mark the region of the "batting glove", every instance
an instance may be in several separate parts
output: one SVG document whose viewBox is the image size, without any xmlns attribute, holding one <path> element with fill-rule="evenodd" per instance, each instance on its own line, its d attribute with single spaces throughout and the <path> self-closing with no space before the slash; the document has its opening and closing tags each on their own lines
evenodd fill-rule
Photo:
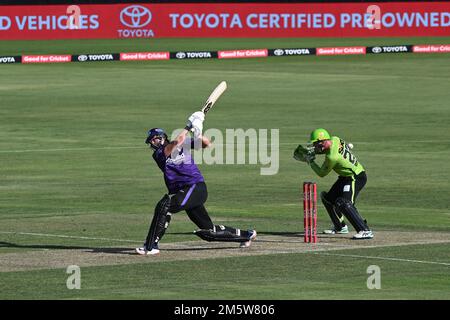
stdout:
<svg viewBox="0 0 450 320">
<path fill-rule="evenodd" d="M 188 130 L 193 131 L 194 131 L 193 128 L 196 127 L 202 131 L 203 127 L 203 123 L 205 115 L 204 114 L 202 111 L 198 111 L 194 113 L 189 117 L 185 128 Z"/>
<path fill-rule="evenodd" d="M 195 122 L 193 121 L 197 119 L 202 122 L 203 122 L 205 117 L 204 113 L 200 111 L 198 111 L 194 113 L 188 118 L 188 121 L 193 122 Z"/>
</svg>

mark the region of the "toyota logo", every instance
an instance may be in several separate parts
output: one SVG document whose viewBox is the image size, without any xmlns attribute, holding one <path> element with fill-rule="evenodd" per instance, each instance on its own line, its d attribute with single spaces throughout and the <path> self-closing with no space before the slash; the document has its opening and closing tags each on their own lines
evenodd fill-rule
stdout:
<svg viewBox="0 0 450 320">
<path fill-rule="evenodd" d="M 128 27 L 133 28 L 140 28 L 145 26 L 150 23 L 151 19 L 152 19 L 152 15 L 149 9 L 143 6 L 139 5 L 132 5 L 123 9 L 120 14 L 120 19 L 122 24 Z"/>
<path fill-rule="evenodd" d="M 83 62 L 87 60 L 89 58 L 85 55 L 81 55 L 78 57 L 78 61 L 79 61 Z"/>
<path fill-rule="evenodd" d="M 282 49 L 278 49 L 274 50 L 274 55 L 279 56 L 283 55 L 284 54 L 284 50 Z"/>
<path fill-rule="evenodd" d="M 185 58 L 186 57 L 186 53 L 184 52 L 177 52 L 176 54 L 176 58 L 181 59 Z"/>
<path fill-rule="evenodd" d="M 381 53 L 382 52 L 382 48 L 380 47 L 373 47 L 372 50 L 372 52 L 378 54 L 376 53 Z"/>
</svg>

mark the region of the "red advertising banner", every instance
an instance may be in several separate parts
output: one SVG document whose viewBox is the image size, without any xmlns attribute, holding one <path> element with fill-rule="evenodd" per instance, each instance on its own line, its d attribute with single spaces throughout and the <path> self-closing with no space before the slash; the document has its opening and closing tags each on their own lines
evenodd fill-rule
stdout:
<svg viewBox="0 0 450 320">
<path fill-rule="evenodd" d="M 120 60 L 123 61 L 136 61 L 155 60 L 166 60 L 170 59 L 170 53 L 168 52 L 140 52 L 136 53 L 120 53 Z"/>
<path fill-rule="evenodd" d="M 22 56 L 22 63 L 64 63 L 71 62 L 71 55 L 26 55 Z"/>
<path fill-rule="evenodd" d="M 450 45 L 416 45 L 414 46 L 413 47 L 413 53 L 450 53 Z"/>
<path fill-rule="evenodd" d="M 366 47 L 363 47 L 359 46 L 357 47 L 337 47 L 321 48 L 317 48 L 316 53 L 316 55 L 349 55 L 362 54 L 366 54 Z"/>
<path fill-rule="evenodd" d="M 376 2 L 371 4 L 363 3 L 340 3 L 335 5 L 312 3 L 232 3 L 219 5 L 210 3 L 182 4 L 136 4 L 25 6 L 0 6 L 0 40 L 13 39 L 60 39 L 83 38 L 136 38 L 189 37 L 368 37 L 411 36 L 450 36 L 450 2 L 426 2 L 396 3 Z"/>
<path fill-rule="evenodd" d="M 266 49 L 251 49 L 247 50 L 237 50 L 219 51 L 218 53 L 218 57 L 219 59 L 238 58 L 248 58 L 267 57 L 268 55 L 268 50 Z"/>
</svg>

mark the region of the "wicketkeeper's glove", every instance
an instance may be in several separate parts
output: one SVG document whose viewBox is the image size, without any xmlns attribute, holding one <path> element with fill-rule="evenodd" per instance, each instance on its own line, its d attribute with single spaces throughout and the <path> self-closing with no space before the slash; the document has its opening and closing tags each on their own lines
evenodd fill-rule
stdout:
<svg viewBox="0 0 450 320">
<path fill-rule="evenodd" d="M 305 161 L 308 165 L 309 164 L 315 160 L 315 154 L 313 153 L 308 153 L 305 157 Z"/>
<path fill-rule="evenodd" d="M 311 162 L 315 159 L 315 155 L 313 150 L 309 148 L 306 148 L 301 145 L 299 145 L 295 150 L 293 156 L 293 158 L 299 161 L 305 162 L 309 164 Z"/>
</svg>

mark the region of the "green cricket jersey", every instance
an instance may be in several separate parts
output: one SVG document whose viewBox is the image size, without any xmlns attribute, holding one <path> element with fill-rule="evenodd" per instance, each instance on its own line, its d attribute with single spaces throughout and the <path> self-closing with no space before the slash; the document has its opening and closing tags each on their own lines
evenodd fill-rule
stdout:
<svg viewBox="0 0 450 320">
<path fill-rule="evenodd" d="M 332 169 L 340 176 L 349 177 L 357 175 L 365 170 L 352 153 L 346 142 L 338 137 L 334 136 L 331 137 L 332 145 L 331 147 L 325 155 L 325 161 L 320 168 L 314 161 L 310 164 L 312 169 L 321 177 L 326 176 Z"/>
</svg>

